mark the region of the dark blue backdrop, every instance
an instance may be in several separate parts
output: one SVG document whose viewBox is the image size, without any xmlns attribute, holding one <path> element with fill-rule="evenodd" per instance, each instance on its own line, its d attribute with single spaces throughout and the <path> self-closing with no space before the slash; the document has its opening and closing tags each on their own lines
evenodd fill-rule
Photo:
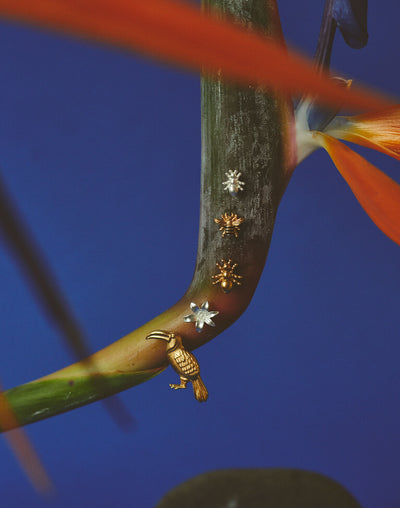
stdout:
<svg viewBox="0 0 400 508">
<path fill-rule="evenodd" d="M 325 473 L 349 488 L 365 508 L 399 508 L 398 459 L 400 454 L 399 365 L 399 247 L 386 238 L 367 218 L 325 153 L 317 152 L 297 169 L 282 202 L 265 271 L 249 311 L 232 327 L 197 353 L 210 394 L 207 404 L 196 404 L 190 392 L 172 392 L 167 385 L 177 377 L 170 369 L 153 380 L 120 395 L 137 419 L 137 431 L 128 435 L 118 430 L 98 403 L 34 425 L 27 430 L 60 492 L 53 505 L 61 508 L 125 506 L 151 508 L 166 490 L 203 471 L 229 467 L 296 467 Z M 199 77 L 114 50 L 6 24 L 0 24 L 0 162 L 2 174 L 89 337 L 94 351 L 116 340 L 174 303 L 184 292 L 191 279 L 195 259 L 199 205 L 200 125 Z M 72 361 L 55 330 L 48 323 L 5 247 L 0 250 L 0 331 L 1 339 L 0 376 L 5 387 L 17 385 L 61 368 Z M 370 42 L 365 50 L 353 51 L 337 38 L 332 65 L 343 73 L 396 95 L 399 87 L 398 54 L 398 2 L 371 0 L 369 20 Z M 310 55 L 314 51 L 322 10 L 322 0 L 279 2 L 287 41 Z M 48 506 L 33 491 L 3 440 L 0 444 L 0 504 L 5 507 Z M 399 163 L 364 149 L 364 155 L 399 181 Z"/>
</svg>

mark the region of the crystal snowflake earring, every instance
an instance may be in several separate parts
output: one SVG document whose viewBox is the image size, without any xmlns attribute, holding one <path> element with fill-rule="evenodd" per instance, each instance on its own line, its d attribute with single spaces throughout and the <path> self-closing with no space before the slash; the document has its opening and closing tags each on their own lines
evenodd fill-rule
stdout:
<svg viewBox="0 0 400 508">
<path fill-rule="evenodd" d="M 194 302 L 190 303 L 190 307 L 193 313 L 188 315 L 184 316 L 183 320 L 188 323 L 195 322 L 196 331 L 199 333 L 201 332 L 203 328 L 205 323 L 211 326 L 215 326 L 215 323 L 210 319 L 220 313 L 217 311 L 209 311 L 209 305 L 208 300 L 202 304 L 200 309 Z"/>
</svg>

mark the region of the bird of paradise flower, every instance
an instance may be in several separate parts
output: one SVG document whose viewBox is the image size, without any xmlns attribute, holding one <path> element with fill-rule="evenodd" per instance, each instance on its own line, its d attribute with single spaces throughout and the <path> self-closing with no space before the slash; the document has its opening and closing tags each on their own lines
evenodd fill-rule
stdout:
<svg viewBox="0 0 400 508">
<path fill-rule="evenodd" d="M 289 175 L 305 155 L 319 147 L 326 149 L 362 206 L 378 227 L 396 243 L 400 243 L 400 190 L 396 183 L 343 144 L 337 140 L 342 139 L 372 147 L 398 159 L 399 120 L 398 107 L 387 106 L 381 110 L 351 118 L 334 118 L 320 130 L 311 129 L 307 117 L 302 117 L 301 108 L 297 116 L 297 144 L 291 155 L 287 170 Z M 288 67 L 292 66 L 297 74 L 305 77 L 303 83 L 296 82 L 295 88 L 290 86 L 291 74 L 282 71 L 282 61 L 276 67 L 276 80 L 273 85 L 292 93 L 305 90 L 327 100 L 362 107 L 384 105 L 383 99 L 364 93 L 352 94 L 331 85 L 327 80 L 309 72 L 305 74 L 302 60 L 282 54 L 280 45 L 267 46 L 266 41 L 212 18 L 208 28 L 216 37 L 211 46 L 214 54 L 220 37 L 226 45 L 227 37 L 239 46 L 245 41 L 249 44 L 241 49 L 247 59 L 249 50 L 254 57 L 254 62 L 243 62 L 239 65 L 236 59 L 230 61 L 225 54 L 215 56 L 206 51 L 200 54 L 188 52 L 181 58 L 182 47 L 181 40 L 171 41 L 167 48 L 169 52 L 166 57 L 193 67 L 209 66 L 210 71 L 222 68 L 226 75 L 241 82 L 249 81 L 271 86 L 270 77 L 256 69 L 262 54 L 265 59 L 265 52 L 269 47 L 271 61 L 287 57 Z M 121 19 L 118 15 L 117 3 L 111 7 L 107 2 L 87 3 L 91 7 L 90 16 L 102 6 L 112 11 L 116 23 L 113 29 L 109 18 L 100 15 L 94 24 L 92 34 L 85 24 L 74 26 L 74 16 L 67 18 L 62 1 L 59 11 L 52 9 L 45 21 L 40 17 L 50 4 L 38 1 L 39 23 L 50 24 L 57 19 L 53 26 L 75 30 L 81 33 L 86 31 L 92 36 L 108 38 L 123 45 L 132 44 L 129 40 L 115 41 L 116 29 L 121 29 Z M 201 28 L 208 18 L 200 15 L 193 9 L 173 2 L 162 2 L 159 9 L 165 14 L 164 8 L 171 9 L 170 14 L 162 21 L 166 23 L 193 16 L 190 33 L 196 33 L 193 27 Z M 140 47 L 150 47 L 150 52 L 160 56 L 165 47 L 166 38 L 149 40 L 148 33 L 137 27 Z M 33 19 L 35 15 L 24 2 L 16 3 L 14 8 L 0 2 L 0 7 L 7 16 Z M 138 4 L 122 2 L 119 6 L 125 14 L 130 8 L 135 9 Z M 149 15 L 145 7 L 133 12 L 138 19 Z M 180 33 L 175 23 L 170 30 Z M 151 15 L 145 20 L 152 21 Z M 187 31 L 181 37 L 188 36 Z M 108 24 L 111 28 L 106 30 Z"/>
</svg>

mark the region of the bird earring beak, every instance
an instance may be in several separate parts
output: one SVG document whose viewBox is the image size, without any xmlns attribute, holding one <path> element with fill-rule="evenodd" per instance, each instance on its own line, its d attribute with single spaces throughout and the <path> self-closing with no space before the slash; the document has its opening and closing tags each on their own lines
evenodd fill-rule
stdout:
<svg viewBox="0 0 400 508">
<path fill-rule="evenodd" d="M 146 340 L 155 339 L 160 339 L 169 342 L 171 338 L 171 334 L 167 332 L 157 330 L 152 332 L 148 335 L 146 336 Z"/>
</svg>

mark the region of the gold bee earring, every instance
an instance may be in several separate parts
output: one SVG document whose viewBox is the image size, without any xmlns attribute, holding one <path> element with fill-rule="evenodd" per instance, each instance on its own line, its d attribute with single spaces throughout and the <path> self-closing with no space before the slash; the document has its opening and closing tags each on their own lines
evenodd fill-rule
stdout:
<svg viewBox="0 0 400 508">
<path fill-rule="evenodd" d="M 234 235 L 237 239 L 240 230 L 240 226 L 245 220 L 244 218 L 240 217 L 235 213 L 226 213 L 221 215 L 221 218 L 214 218 L 214 222 L 220 226 L 219 230 L 222 231 L 222 235 L 223 239 L 226 235 Z"/>
</svg>

